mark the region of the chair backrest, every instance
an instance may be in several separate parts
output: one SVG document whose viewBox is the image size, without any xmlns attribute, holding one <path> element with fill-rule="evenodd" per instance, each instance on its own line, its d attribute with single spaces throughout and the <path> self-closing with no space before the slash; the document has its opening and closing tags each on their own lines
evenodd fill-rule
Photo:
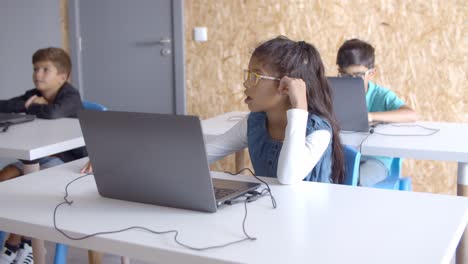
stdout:
<svg viewBox="0 0 468 264">
<path fill-rule="evenodd" d="M 402 166 L 402 159 L 398 157 L 394 157 L 391 164 L 390 175 L 390 177 L 399 179 L 399 182 L 398 189 L 402 191 L 412 191 L 412 181 L 410 177 L 403 177 L 401 172 Z"/>
<path fill-rule="evenodd" d="M 90 101 L 86 100 L 83 100 L 83 107 L 88 110 L 94 110 L 103 111 L 107 111 L 108 109 L 108 108 L 102 105 L 95 102 Z"/>
<path fill-rule="evenodd" d="M 6 236 L 5 232 L 1 231 L 0 232 L 0 248 L 3 248 L 4 243 L 6 238 Z"/>
<path fill-rule="evenodd" d="M 358 182 L 359 174 L 359 169 L 360 163 L 361 153 L 356 150 L 356 149 L 346 145 L 343 145 L 343 150 L 345 162 L 345 177 L 344 184 L 346 185 L 357 186 Z"/>
<path fill-rule="evenodd" d="M 401 171 L 402 163 L 402 159 L 398 157 L 394 157 L 391 164 L 390 170 L 389 177 L 393 178 L 397 178 L 397 179 L 401 177 Z"/>
</svg>

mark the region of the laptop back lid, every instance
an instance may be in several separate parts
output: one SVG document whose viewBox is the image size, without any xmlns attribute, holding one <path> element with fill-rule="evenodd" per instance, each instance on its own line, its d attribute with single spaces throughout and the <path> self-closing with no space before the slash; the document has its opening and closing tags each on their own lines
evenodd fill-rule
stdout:
<svg viewBox="0 0 468 264">
<path fill-rule="evenodd" d="M 102 196 L 117 199 L 194 210 L 212 212 L 216 212 L 216 205 L 200 122 L 199 118 L 194 116 L 183 116 L 159 114 L 83 110 L 78 114 L 89 157 L 93 165 L 93 169 L 98 191 Z"/>
<path fill-rule="evenodd" d="M 364 83 L 362 78 L 344 77 L 327 77 L 329 83 L 333 93 L 333 109 L 341 130 L 348 131 L 365 132 L 369 132 L 369 127 L 367 106 L 365 96 Z"/>
</svg>

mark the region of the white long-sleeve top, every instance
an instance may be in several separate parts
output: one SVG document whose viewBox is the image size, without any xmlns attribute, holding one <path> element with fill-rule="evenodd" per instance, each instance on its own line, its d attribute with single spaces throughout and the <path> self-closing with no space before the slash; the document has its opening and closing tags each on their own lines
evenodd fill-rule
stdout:
<svg viewBox="0 0 468 264">
<path fill-rule="evenodd" d="M 301 181 L 310 173 L 321 157 L 330 143 L 331 135 L 329 131 L 325 130 L 317 130 L 305 137 L 308 117 L 308 112 L 301 109 L 291 109 L 287 111 L 287 124 L 284 139 L 278 160 L 277 175 L 278 181 L 283 184 L 290 184 Z M 225 133 L 209 140 L 206 145 L 208 160 L 210 163 L 242 149 L 248 147 L 247 131 L 248 121 L 248 116 L 247 116 Z"/>
</svg>

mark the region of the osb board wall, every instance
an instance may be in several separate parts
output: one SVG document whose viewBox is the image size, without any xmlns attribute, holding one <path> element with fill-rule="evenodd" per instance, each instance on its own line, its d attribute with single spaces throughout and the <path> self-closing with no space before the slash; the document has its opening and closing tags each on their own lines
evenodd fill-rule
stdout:
<svg viewBox="0 0 468 264">
<path fill-rule="evenodd" d="M 376 82 L 393 90 L 421 115 L 422 120 L 458 122 L 468 122 L 467 99 L 467 59 L 468 39 L 466 35 L 468 6 L 467 1 L 459 0 L 407 1 L 403 0 L 387 1 L 351 1 L 347 0 L 323 1 L 290 0 L 286 1 L 261 0 L 186 0 L 184 9 L 186 50 L 187 105 L 188 113 L 207 118 L 224 112 L 247 109 L 243 102 L 242 69 L 246 69 L 251 51 L 260 42 L 279 35 L 285 35 L 295 40 L 304 40 L 314 44 L 320 52 L 326 66 L 328 75 L 336 75 L 336 51 L 344 40 L 357 37 L 369 42 L 376 47 L 376 63 L 378 71 Z M 412 177 L 415 191 L 456 194 L 456 162 L 417 161 L 405 159 L 403 173 Z M 192 40 L 192 29 L 196 26 L 206 26 L 208 30 L 208 42 L 197 43 Z M 214 168 L 233 171 L 233 158 L 217 164 Z"/>
<path fill-rule="evenodd" d="M 62 36 L 62 48 L 68 52 L 70 55 L 69 35 L 69 26 L 68 5 L 68 0 L 60 0 L 59 4 L 60 6 L 60 15 L 61 13 L 60 20 L 60 25 Z"/>
</svg>

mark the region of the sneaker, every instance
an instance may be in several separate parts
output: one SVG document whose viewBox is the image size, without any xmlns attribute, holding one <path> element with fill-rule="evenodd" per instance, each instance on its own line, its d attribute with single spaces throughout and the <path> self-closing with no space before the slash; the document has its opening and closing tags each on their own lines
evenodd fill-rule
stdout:
<svg viewBox="0 0 468 264">
<path fill-rule="evenodd" d="M 12 264 L 14 261 L 17 255 L 17 253 L 13 252 L 7 248 L 5 247 L 4 247 L 1 255 L 0 256 L 0 264 Z"/>
<path fill-rule="evenodd" d="M 28 244 L 26 243 L 22 243 L 17 253 L 17 255 L 15 259 L 14 264 L 34 264 L 33 255 L 32 247 Z"/>
</svg>

